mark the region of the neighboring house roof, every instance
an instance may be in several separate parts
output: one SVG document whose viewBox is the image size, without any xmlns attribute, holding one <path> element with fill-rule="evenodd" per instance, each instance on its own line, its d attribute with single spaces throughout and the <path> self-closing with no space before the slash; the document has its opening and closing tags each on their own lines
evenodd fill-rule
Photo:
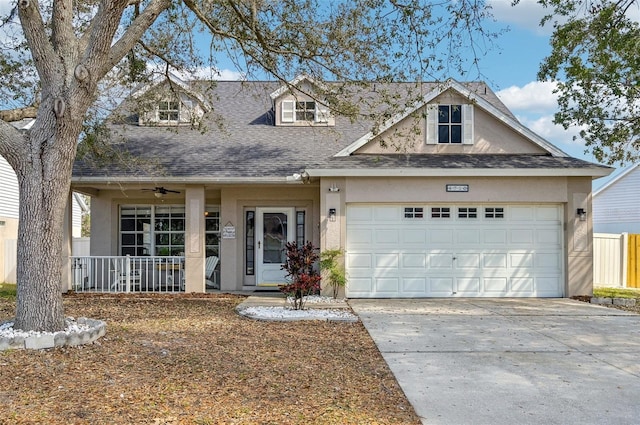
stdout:
<svg viewBox="0 0 640 425">
<path fill-rule="evenodd" d="M 118 164 L 103 164 L 98 167 L 77 160 L 72 181 L 92 183 L 165 181 L 170 182 L 284 182 L 288 176 L 306 169 L 312 176 L 331 175 L 445 175 L 535 175 L 600 176 L 609 174 L 610 168 L 572 158 L 518 123 L 514 116 L 484 83 L 422 83 L 424 95 L 422 102 L 427 102 L 443 90 L 454 89 L 469 97 L 473 102 L 530 140 L 549 154 L 459 154 L 399 154 L 391 152 L 383 155 L 350 154 L 355 146 L 367 138 L 372 127 L 372 121 L 353 121 L 337 115 L 334 126 L 275 126 L 272 95 L 289 86 L 276 82 L 218 81 L 209 94 L 212 111 L 206 116 L 206 131 L 184 127 L 139 126 L 134 113 L 124 123 L 111 125 L 111 130 L 118 147 L 157 165 L 156 171 L 151 173 Z M 392 89 L 403 92 L 409 83 L 391 84 Z M 401 115 L 391 118 L 392 123 L 402 119 Z M 124 102 L 122 111 L 132 106 Z M 403 113 L 408 115 L 418 104 Z"/>
<path fill-rule="evenodd" d="M 624 179 L 630 174 L 640 167 L 640 164 L 636 164 L 631 166 L 612 179 L 593 193 L 593 198 L 595 198 L 611 188 L 619 184 L 620 181 Z M 640 186 L 638 188 L 640 191 Z"/>
</svg>

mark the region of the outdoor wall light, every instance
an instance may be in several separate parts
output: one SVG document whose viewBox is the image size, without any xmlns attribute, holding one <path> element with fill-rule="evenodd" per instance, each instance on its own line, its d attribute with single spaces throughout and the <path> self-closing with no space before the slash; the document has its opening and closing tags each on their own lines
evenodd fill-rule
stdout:
<svg viewBox="0 0 640 425">
<path fill-rule="evenodd" d="M 576 213 L 579 218 L 580 221 L 586 221 L 587 216 L 586 211 L 586 210 L 582 208 L 578 208 Z"/>
<path fill-rule="evenodd" d="M 336 209 L 334 208 L 330 208 L 328 218 L 329 216 L 329 221 L 334 222 L 336 221 Z"/>
<path fill-rule="evenodd" d="M 328 192 L 339 192 L 340 190 L 340 188 L 334 183 L 332 183 L 328 190 L 330 191 Z"/>
</svg>

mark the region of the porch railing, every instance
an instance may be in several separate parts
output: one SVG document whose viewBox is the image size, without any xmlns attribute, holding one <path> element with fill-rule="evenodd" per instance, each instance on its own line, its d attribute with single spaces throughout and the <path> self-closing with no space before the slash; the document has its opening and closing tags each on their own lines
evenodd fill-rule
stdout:
<svg viewBox="0 0 640 425">
<path fill-rule="evenodd" d="M 179 256 L 167 257 L 152 257 L 146 256 L 142 257 L 124 256 L 71 256 L 72 289 L 77 292 L 148 292 L 165 293 L 184 292 L 185 287 L 184 278 L 184 257 Z"/>
</svg>

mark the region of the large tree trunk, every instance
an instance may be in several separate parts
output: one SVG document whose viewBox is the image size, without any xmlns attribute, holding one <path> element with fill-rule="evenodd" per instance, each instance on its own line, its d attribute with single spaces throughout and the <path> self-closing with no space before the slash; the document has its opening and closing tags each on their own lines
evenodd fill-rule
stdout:
<svg viewBox="0 0 640 425">
<path fill-rule="evenodd" d="M 62 299 L 62 245 L 64 230 L 65 209 L 68 198 L 73 161 L 75 155 L 77 139 L 82 121 L 69 114 L 57 117 L 50 111 L 39 116 L 30 135 L 26 138 L 30 153 L 28 161 L 23 162 L 17 173 L 20 192 L 17 265 L 17 307 L 14 327 L 26 331 L 30 330 L 54 332 L 64 329 L 64 315 Z"/>
</svg>

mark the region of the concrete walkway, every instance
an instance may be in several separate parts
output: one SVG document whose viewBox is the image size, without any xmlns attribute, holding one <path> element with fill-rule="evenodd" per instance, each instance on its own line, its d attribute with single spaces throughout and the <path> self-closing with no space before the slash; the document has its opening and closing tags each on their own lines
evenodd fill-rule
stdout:
<svg viewBox="0 0 640 425">
<path fill-rule="evenodd" d="M 640 424 L 640 315 L 566 299 L 461 299 L 379 300 L 349 300 L 350 305 L 363 322 L 417 413 L 426 424 Z"/>
</svg>

